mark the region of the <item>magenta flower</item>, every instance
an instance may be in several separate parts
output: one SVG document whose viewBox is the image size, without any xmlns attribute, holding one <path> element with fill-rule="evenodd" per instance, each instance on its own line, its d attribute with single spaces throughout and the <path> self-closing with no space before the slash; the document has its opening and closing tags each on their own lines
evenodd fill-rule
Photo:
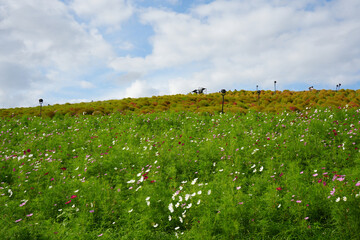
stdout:
<svg viewBox="0 0 360 240">
<path fill-rule="evenodd" d="M 65 203 L 66 204 L 68 204 L 72 201 L 70 200 Z"/>
<path fill-rule="evenodd" d="M 281 187 L 277 187 L 279 188 L 277 188 L 275 189 L 279 191 L 283 189 Z"/>
<path fill-rule="evenodd" d="M 76 195 L 72 195 L 71 198 L 72 199 L 76 198 L 78 196 Z"/>
</svg>

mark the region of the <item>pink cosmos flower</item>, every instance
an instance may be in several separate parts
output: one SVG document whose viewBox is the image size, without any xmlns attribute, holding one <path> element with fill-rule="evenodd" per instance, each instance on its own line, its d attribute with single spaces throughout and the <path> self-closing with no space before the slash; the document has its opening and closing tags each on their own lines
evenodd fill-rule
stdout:
<svg viewBox="0 0 360 240">
<path fill-rule="evenodd" d="M 19 219 L 15 221 L 16 223 L 22 221 L 22 219 Z"/>
<path fill-rule="evenodd" d="M 360 186 L 360 181 L 358 182 L 357 182 L 355 186 Z"/>
<path fill-rule="evenodd" d="M 299 203 L 303 202 L 300 200 L 295 201 L 298 203 Z"/>
</svg>

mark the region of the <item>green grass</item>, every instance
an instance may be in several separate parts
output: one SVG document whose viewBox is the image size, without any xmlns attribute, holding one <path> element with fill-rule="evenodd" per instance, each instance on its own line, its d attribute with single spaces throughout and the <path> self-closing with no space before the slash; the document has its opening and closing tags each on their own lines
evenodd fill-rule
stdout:
<svg viewBox="0 0 360 240">
<path fill-rule="evenodd" d="M 38 117 L 7 118 L 1 120 L 0 139 L 0 234 L 3 239 L 145 239 L 294 239 L 357 239 L 360 228 L 360 186 L 355 186 L 360 182 L 359 133 L 359 110 L 353 109 L 307 109 L 303 112 L 261 113 L 235 114 L 171 113 L 167 112 L 139 115 L 112 114 L 108 116 L 64 116 L 45 119 Z"/>
</svg>

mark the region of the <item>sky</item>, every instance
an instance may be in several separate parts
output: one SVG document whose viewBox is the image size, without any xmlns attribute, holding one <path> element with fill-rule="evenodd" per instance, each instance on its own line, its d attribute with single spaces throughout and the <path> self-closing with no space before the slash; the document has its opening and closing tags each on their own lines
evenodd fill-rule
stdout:
<svg viewBox="0 0 360 240">
<path fill-rule="evenodd" d="M 0 108 L 25 107 L 38 106 L 40 97 L 46 105 L 83 102 L 180 94 L 186 94 L 200 87 L 206 88 L 208 93 L 225 90 L 256 90 L 256 86 L 264 90 L 273 90 L 275 80 L 277 90 L 303 91 L 312 86 L 316 89 L 335 89 L 338 83 L 345 89 L 360 89 L 360 0 L 167 0 L 0 0 Z"/>
</svg>

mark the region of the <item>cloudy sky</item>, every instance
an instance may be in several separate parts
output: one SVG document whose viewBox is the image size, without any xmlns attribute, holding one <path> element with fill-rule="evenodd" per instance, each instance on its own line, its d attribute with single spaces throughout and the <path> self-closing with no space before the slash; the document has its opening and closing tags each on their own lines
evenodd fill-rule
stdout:
<svg viewBox="0 0 360 240">
<path fill-rule="evenodd" d="M 255 90 L 257 85 L 262 89 L 272 89 L 275 80 L 279 90 L 303 90 L 311 86 L 317 89 L 334 89 L 339 82 L 346 89 L 360 89 L 360 0 L 168 0 L 0 0 L 0 108 L 38 106 L 38 98 L 43 98 L 45 104 L 120 99 L 127 97 L 147 97 L 181 93 L 185 94 L 199 87 L 206 87 L 208 93 L 218 91 L 223 88 L 230 90 L 238 89 Z"/>
</svg>

